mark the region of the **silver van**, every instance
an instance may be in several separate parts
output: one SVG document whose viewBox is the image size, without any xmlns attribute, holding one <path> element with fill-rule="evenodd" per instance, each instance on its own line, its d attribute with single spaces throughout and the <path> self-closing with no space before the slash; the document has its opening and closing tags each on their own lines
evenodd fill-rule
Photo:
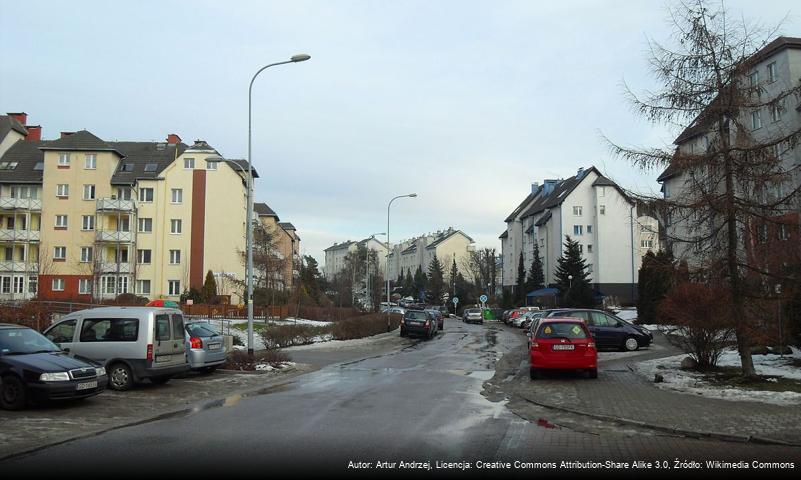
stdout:
<svg viewBox="0 0 801 480">
<path fill-rule="evenodd" d="M 165 384 L 172 376 L 189 370 L 184 341 L 184 321 L 182 311 L 172 308 L 142 307 L 102 307 L 70 313 L 44 331 L 44 335 L 67 352 L 88 358 L 104 365 L 108 375 L 110 388 L 117 390 L 128 390 L 137 382 L 148 379 L 155 384 Z"/>
</svg>

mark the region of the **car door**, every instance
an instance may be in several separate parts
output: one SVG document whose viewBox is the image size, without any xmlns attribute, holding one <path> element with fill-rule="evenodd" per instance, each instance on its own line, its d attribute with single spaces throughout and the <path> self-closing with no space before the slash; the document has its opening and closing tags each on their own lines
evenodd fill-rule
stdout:
<svg viewBox="0 0 801 480">
<path fill-rule="evenodd" d="M 591 317 L 591 324 L 590 328 L 596 340 L 597 346 L 608 348 L 616 345 L 616 338 L 619 329 L 615 328 L 615 323 L 610 323 L 611 318 L 601 312 L 589 312 Z"/>
<path fill-rule="evenodd" d="M 154 335 L 154 368 L 160 368 L 174 366 L 186 363 L 185 344 L 185 335 L 182 315 L 178 314 L 164 312 L 155 314 L 154 325 L 155 330 Z"/>
<path fill-rule="evenodd" d="M 66 352 L 70 352 L 72 350 L 75 334 L 77 319 L 70 319 L 58 323 L 46 330 L 44 334 L 48 339 L 57 344 L 60 348 Z"/>
</svg>

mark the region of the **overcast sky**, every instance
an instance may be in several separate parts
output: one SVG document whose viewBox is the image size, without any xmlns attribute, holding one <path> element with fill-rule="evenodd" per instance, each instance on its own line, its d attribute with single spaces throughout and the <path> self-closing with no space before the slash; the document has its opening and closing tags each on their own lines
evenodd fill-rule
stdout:
<svg viewBox="0 0 801 480">
<path fill-rule="evenodd" d="M 676 132 L 649 125 L 634 115 L 621 93 L 624 80 L 638 92 L 653 86 L 646 53 L 646 38 L 664 40 L 669 33 L 665 2 L 659 1 L 346 1 L 244 1 L 30 2 L 0 0 L 0 105 L 3 112 L 27 111 L 30 124 L 42 124 L 44 139 L 57 138 L 58 132 L 87 129 L 105 140 L 164 140 L 168 133 L 178 133 L 186 143 L 203 138 L 229 159 L 247 157 L 247 88 L 251 77 L 261 66 L 307 52 L 311 61 L 270 68 L 256 80 L 253 97 L 253 161 L 260 174 L 255 196 L 297 227 L 304 252 L 324 261 L 323 249 L 337 242 L 386 231 L 386 203 L 395 195 L 416 192 L 419 198 L 397 200 L 392 207 L 391 241 L 452 226 L 475 238 L 477 247 L 498 247 L 504 219 L 530 191 L 531 181 L 572 176 L 579 167 L 595 166 L 625 187 L 643 192 L 658 191 L 657 172 L 639 172 L 610 155 L 602 134 L 627 145 L 669 145 Z M 789 14 L 779 33 L 801 37 L 798 1 L 727 1 L 730 14 L 774 25 Z"/>
</svg>

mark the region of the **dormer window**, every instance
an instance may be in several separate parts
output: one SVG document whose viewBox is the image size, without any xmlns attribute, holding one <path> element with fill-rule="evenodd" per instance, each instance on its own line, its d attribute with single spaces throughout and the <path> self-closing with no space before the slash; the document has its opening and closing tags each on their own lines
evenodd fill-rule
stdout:
<svg viewBox="0 0 801 480">
<path fill-rule="evenodd" d="M 134 164 L 130 163 L 124 163 L 121 168 L 120 171 L 123 172 L 133 172 L 134 170 Z"/>
</svg>

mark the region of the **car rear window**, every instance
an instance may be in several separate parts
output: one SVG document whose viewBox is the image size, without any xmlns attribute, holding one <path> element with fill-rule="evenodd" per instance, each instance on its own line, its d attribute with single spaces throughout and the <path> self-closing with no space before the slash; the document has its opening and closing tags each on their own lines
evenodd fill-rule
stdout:
<svg viewBox="0 0 801 480">
<path fill-rule="evenodd" d="M 173 314 L 172 317 L 173 335 L 173 339 L 178 340 L 183 340 L 184 336 L 183 332 L 184 330 L 184 325 L 183 316 L 179 314 Z"/>
<path fill-rule="evenodd" d="M 170 324 L 170 320 L 169 315 L 165 314 L 160 314 L 155 316 L 156 326 L 156 341 L 168 341 L 171 339 Z"/>
<path fill-rule="evenodd" d="M 581 324 L 574 322 L 550 322 L 542 325 L 539 328 L 536 338 L 542 339 L 557 338 L 580 339 L 588 338 L 585 330 Z"/>
<path fill-rule="evenodd" d="M 210 324 L 203 322 L 195 322 L 193 323 L 189 323 L 185 325 L 186 330 L 191 336 L 196 337 L 201 337 L 205 338 L 220 335 Z"/>
<path fill-rule="evenodd" d="M 409 319 L 419 320 L 423 320 L 427 319 L 427 315 L 425 312 L 421 311 L 407 311 L 406 314 L 406 318 Z"/>
</svg>

